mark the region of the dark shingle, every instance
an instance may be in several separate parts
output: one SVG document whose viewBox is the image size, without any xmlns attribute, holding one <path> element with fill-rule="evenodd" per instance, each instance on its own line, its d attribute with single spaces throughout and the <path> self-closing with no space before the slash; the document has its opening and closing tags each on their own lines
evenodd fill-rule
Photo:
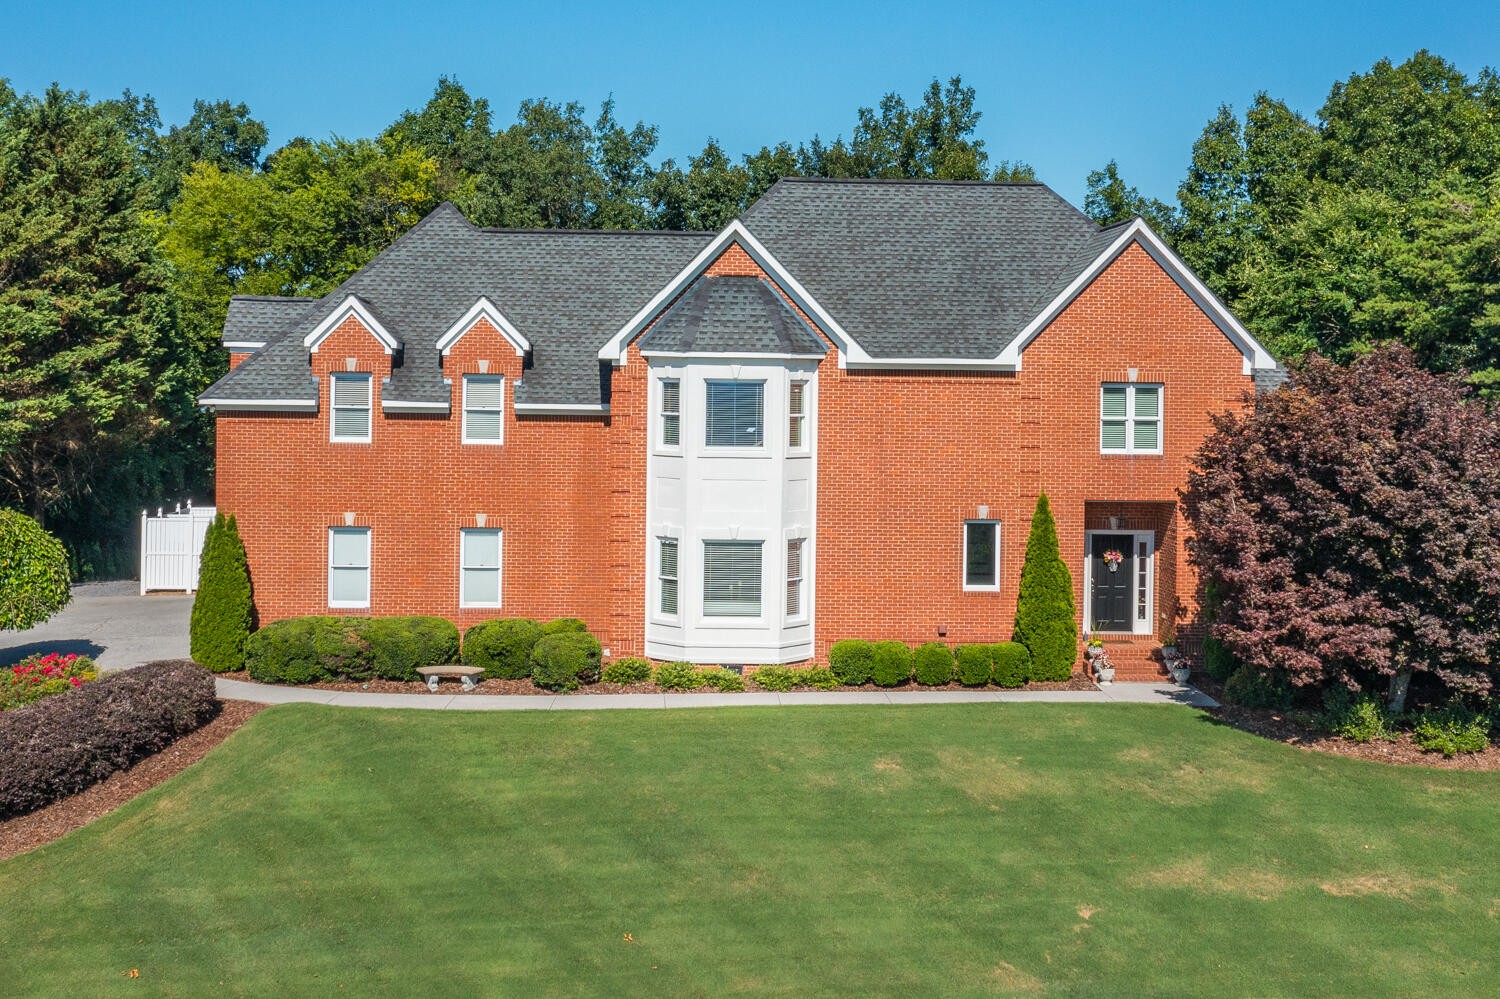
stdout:
<svg viewBox="0 0 1500 999">
<path fill-rule="evenodd" d="M 284 333 L 292 323 L 318 299 L 274 296 L 233 296 L 230 301 L 222 335 L 222 342 L 266 343 Z"/>
<path fill-rule="evenodd" d="M 639 344 L 642 351 L 691 352 L 823 356 L 828 349 L 818 335 L 768 282 L 755 277 L 721 276 L 701 278 L 659 319 Z"/>
</svg>

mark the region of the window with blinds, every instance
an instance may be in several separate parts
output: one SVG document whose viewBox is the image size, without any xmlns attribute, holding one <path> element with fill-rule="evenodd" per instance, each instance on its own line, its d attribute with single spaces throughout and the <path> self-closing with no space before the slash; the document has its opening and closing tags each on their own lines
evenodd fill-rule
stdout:
<svg viewBox="0 0 1500 999">
<path fill-rule="evenodd" d="M 331 378 L 331 440 L 337 442 L 367 442 L 371 441 L 372 419 L 371 415 L 372 389 L 371 375 L 366 373 L 332 373 Z"/>
<path fill-rule="evenodd" d="M 797 618 L 804 616 L 803 603 L 803 557 L 804 541 L 799 539 L 787 541 L 786 584 L 786 617 Z"/>
<path fill-rule="evenodd" d="M 681 437 L 680 433 L 681 413 L 681 382 L 677 379 L 661 379 L 660 387 L 661 446 L 675 448 L 680 447 Z"/>
<path fill-rule="evenodd" d="M 806 383 L 801 381 L 792 381 L 789 386 L 788 407 L 789 411 L 788 448 L 797 451 L 806 447 Z"/>
<path fill-rule="evenodd" d="M 678 567 L 679 543 L 675 538 L 658 538 L 658 563 L 659 613 L 668 616 L 678 615 L 678 595 L 679 573 Z"/>
<path fill-rule="evenodd" d="M 497 529 L 461 529 L 461 607 L 501 607 L 501 531 Z"/>
<path fill-rule="evenodd" d="M 705 541 L 703 551 L 703 614 L 710 617 L 759 617 L 762 605 L 762 542 L 726 541 Z"/>
<path fill-rule="evenodd" d="M 994 521 L 966 521 L 964 527 L 964 564 L 963 587 L 967 590 L 997 590 L 999 586 L 999 523 Z"/>
<path fill-rule="evenodd" d="M 764 381 L 717 381 L 706 381 L 706 445 L 710 447 L 762 447 L 764 442 Z"/>
<path fill-rule="evenodd" d="M 370 527 L 338 527 L 329 529 L 329 603 L 330 607 L 361 608 L 370 606 Z"/>
<path fill-rule="evenodd" d="M 495 375 L 464 375 L 463 383 L 462 441 L 467 444 L 503 444 L 504 377 Z"/>
<path fill-rule="evenodd" d="M 1105 384 L 1101 387 L 1100 422 L 1100 451 L 1107 453 L 1135 453 L 1162 454 L 1162 402 L 1163 386 L 1159 384 Z"/>
</svg>

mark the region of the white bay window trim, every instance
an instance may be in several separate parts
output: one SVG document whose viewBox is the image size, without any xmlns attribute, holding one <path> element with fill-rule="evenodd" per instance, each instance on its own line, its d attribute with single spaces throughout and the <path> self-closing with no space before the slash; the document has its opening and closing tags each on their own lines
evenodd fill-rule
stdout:
<svg viewBox="0 0 1500 999">
<path fill-rule="evenodd" d="M 660 430 L 657 443 L 661 449 L 675 453 L 681 450 L 682 396 L 682 379 L 675 377 L 658 379 Z"/>
<path fill-rule="evenodd" d="M 785 615 L 788 620 L 801 621 L 807 617 L 807 610 L 805 601 L 806 547 L 806 539 L 796 538 L 786 541 L 785 604 Z"/>
<path fill-rule="evenodd" d="M 658 536 L 656 540 L 656 570 L 657 583 L 654 606 L 656 614 L 659 618 L 675 621 L 681 617 L 681 572 L 682 566 L 680 537 Z"/>
<path fill-rule="evenodd" d="M 503 542 L 501 530 L 492 528 L 462 528 L 460 532 L 460 608 L 498 608 L 502 606 L 502 564 Z"/>
<path fill-rule="evenodd" d="M 1100 450 L 1102 454 L 1163 454 L 1164 386 L 1160 383 L 1102 383 L 1100 393 Z"/>
<path fill-rule="evenodd" d="M 330 374 L 330 441 L 344 443 L 368 443 L 372 441 L 372 374 L 365 372 L 335 372 Z"/>
<path fill-rule="evenodd" d="M 371 529 L 367 527 L 344 527 L 329 527 L 328 536 L 328 605 L 332 608 L 368 608 L 370 604 L 371 580 Z"/>
<path fill-rule="evenodd" d="M 504 375 L 464 374 L 463 379 L 462 443 L 481 445 L 502 445 L 504 441 L 504 414 L 505 384 Z"/>
</svg>

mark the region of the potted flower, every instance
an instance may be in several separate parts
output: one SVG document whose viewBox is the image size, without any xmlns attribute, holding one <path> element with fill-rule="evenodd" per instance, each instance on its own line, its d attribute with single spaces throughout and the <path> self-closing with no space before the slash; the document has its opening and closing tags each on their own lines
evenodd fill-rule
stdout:
<svg viewBox="0 0 1500 999">
<path fill-rule="evenodd" d="M 1124 558 L 1123 553 L 1118 550 L 1110 549 L 1103 553 L 1102 558 L 1109 572 L 1116 572 Z"/>
<path fill-rule="evenodd" d="M 1086 638 L 1084 649 L 1085 658 L 1090 662 L 1094 661 L 1098 657 L 1104 654 L 1104 647 L 1102 641 L 1097 638 Z"/>
<path fill-rule="evenodd" d="M 1093 659 L 1091 664 L 1094 670 L 1098 685 L 1103 686 L 1111 685 L 1115 669 L 1107 654 L 1101 648 L 1100 653 Z"/>
<path fill-rule="evenodd" d="M 1174 627 L 1169 627 L 1164 635 L 1163 634 L 1161 653 L 1164 659 L 1175 659 L 1179 655 Z"/>
<path fill-rule="evenodd" d="M 1174 682 L 1179 685 L 1186 685 L 1190 674 L 1190 664 L 1186 658 L 1174 658 L 1167 661 L 1167 666 Z"/>
</svg>

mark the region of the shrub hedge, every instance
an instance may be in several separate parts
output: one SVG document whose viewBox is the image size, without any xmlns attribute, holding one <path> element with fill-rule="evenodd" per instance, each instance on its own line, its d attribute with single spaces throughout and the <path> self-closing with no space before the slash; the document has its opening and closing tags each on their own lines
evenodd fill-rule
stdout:
<svg viewBox="0 0 1500 999">
<path fill-rule="evenodd" d="M 30 812 L 85 789 L 192 732 L 216 716 L 219 710 L 212 674 L 191 662 L 181 660 L 155 663 L 109 674 L 66 693 L 0 715 L 0 819 Z"/>
<path fill-rule="evenodd" d="M 918 647 L 913 654 L 914 675 L 917 683 L 928 686 L 935 686 L 947 684 L 952 680 L 955 667 L 954 654 L 948 646 L 939 642 L 931 642 Z"/>
<path fill-rule="evenodd" d="M 548 635 L 562 633 L 588 633 L 588 628 L 585 622 L 578 618 L 566 617 L 561 617 L 549 621 L 541 626 L 542 635 Z"/>
<path fill-rule="evenodd" d="M 873 642 L 855 639 L 836 642 L 831 646 L 829 654 L 829 667 L 842 684 L 850 686 L 860 686 L 870 681 L 875 651 Z"/>
<path fill-rule="evenodd" d="M 704 684 L 700 671 L 691 663 L 681 661 L 664 663 L 658 666 L 652 674 L 652 680 L 663 690 L 679 691 L 696 690 Z"/>
<path fill-rule="evenodd" d="M 1223 699 L 1229 703 L 1255 709 L 1285 710 L 1290 707 L 1292 698 L 1290 687 L 1284 678 L 1269 676 L 1257 669 L 1249 667 L 1241 667 L 1234 672 L 1224 684 Z"/>
<path fill-rule="evenodd" d="M 1423 750 L 1442 753 L 1447 758 L 1461 753 L 1482 752 L 1488 745 L 1489 720 L 1456 700 L 1444 706 L 1425 710 L 1413 728 L 1413 741 Z"/>
<path fill-rule="evenodd" d="M 956 677 L 962 685 L 974 687 L 988 684 L 992 675 L 993 655 L 991 646 L 971 644 L 958 646 L 955 653 L 956 663 Z"/>
<path fill-rule="evenodd" d="M 254 681 L 269 683 L 303 684 L 339 678 L 358 681 L 370 679 L 417 680 L 416 667 L 452 663 L 458 656 L 458 630 L 450 621 L 434 617 L 410 616 L 371 618 L 352 616 L 308 616 L 274 622 L 251 634 L 245 645 L 245 667 Z"/>
<path fill-rule="evenodd" d="M 1029 650 L 1023 645 L 1017 642 L 1001 642 L 990 646 L 993 682 L 1002 687 L 1015 688 L 1024 686 L 1031 672 L 1031 656 Z"/>
<path fill-rule="evenodd" d="M 895 641 L 875 642 L 871 665 L 871 678 L 876 685 L 882 687 L 894 687 L 909 681 L 912 677 L 914 657 L 912 649 L 903 642 Z"/>
<path fill-rule="evenodd" d="M 566 691 L 576 689 L 580 686 L 597 682 L 600 676 L 602 649 L 599 640 L 587 632 L 563 631 L 543 636 L 536 642 L 531 654 L 533 683 L 545 689 Z"/>
<path fill-rule="evenodd" d="M 603 667 L 601 677 L 603 682 L 622 685 L 644 682 L 650 679 L 652 668 L 648 659 L 628 657 L 611 661 Z"/>
<path fill-rule="evenodd" d="M 463 636 L 462 664 L 483 669 L 485 677 L 493 679 L 522 679 L 532 676 L 532 651 L 543 634 L 543 626 L 534 620 L 523 618 L 487 620 L 468 629 Z"/>
<path fill-rule="evenodd" d="M 375 677 L 396 681 L 414 681 L 420 679 L 417 667 L 445 665 L 459 661 L 460 639 L 458 628 L 444 618 L 417 616 L 366 618 L 365 635 L 369 645 L 372 672 Z"/>
<path fill-rule="evenodd" d="M 798 674 L 795 679 L 797 684 L 818 690 L 833 690 L 840 686 L 840 681 L 833 671 L 827 667 L 816 666 L 794 671 Z"/>
<path fill-rule="evenodd" d="M 1210 677 L 1225 682 L 1235 671 L 1239 664 L 1223 643 L 1212 635 L 1208 635 L 1203 639 L 1202 652 L 1204 670 Z"/>
<path fill-rule="evenodd" d="M 757 686 L 764 690 L 774 692 L 784 692 L 792 690 L 799 682 L 799 675 L 802 671 L 783 665 L 767 665 L 757 668 L 751 677 Z"/>
<path fill-rule="evenodd" d="M 745 690 L 746 686 L 743 676 L 723 667 L 712 667 L 701 672 L 703 685 L 720 692 L 741 692 Z"/>
<path fill-rule="evenodd" d="M 199 581 L 190 616 L 190 653 L 194 661 L 215 672 L 237 671 L 245 668 L 245 646 L 252 629 L 252 593 L 246 554 L 234 517 L 218 513 L 206 532 L 200 562 Z"/>
</svg>

